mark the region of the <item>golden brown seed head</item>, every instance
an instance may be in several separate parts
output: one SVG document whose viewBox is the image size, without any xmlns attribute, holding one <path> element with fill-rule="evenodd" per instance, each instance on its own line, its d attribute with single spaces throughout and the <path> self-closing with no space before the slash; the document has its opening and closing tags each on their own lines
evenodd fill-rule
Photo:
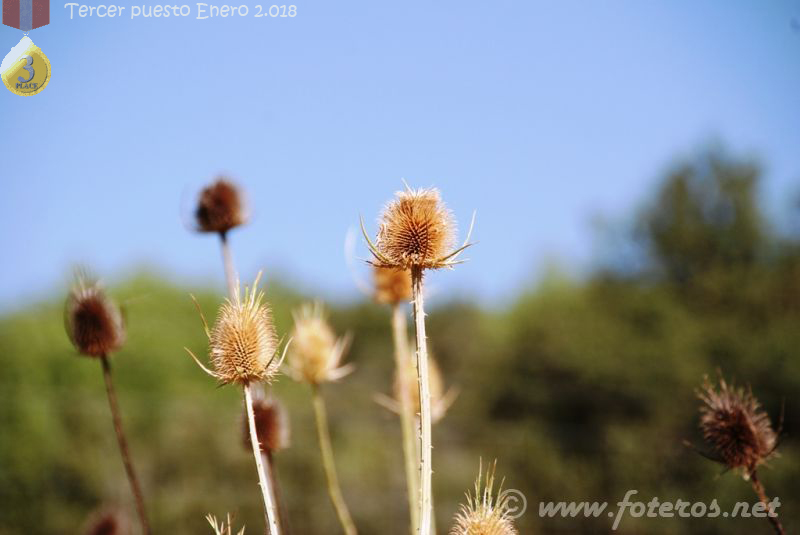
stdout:
<svg viewBox="0 0 800 535">
<path fill-rule="evenodd" d="M 701 414 L 700 423 L 704 438 L 721 460 L 731 469 L 741 469 L 746 477 L 762 463 L 774 453 L 777 437 L 773 430 L 768 416 L 750 390 L 730 386 L 720 377 L 719 390 L 706 378 L 702 387 L 698 392 L 698 396 L 704 403 L 700 410 Z"/>
<path fill-rule="evenodd" d="M 71 341 L 79 353 L 87 356 L 98 357 L 112 353 L 121 347 L 125 340 L 125 328 L 124 321 L 121 311 L 113 301 L 107 297 L 98 282 L 90 283 L 80 274 L 67 299 L 65 309 L 65 324 L 67 333 Z"/>
<path fill-rule="evenodd" d="M 289 446 L 290 438 L 290 431 L 287 412 L 284 406 L 275 398 L 253 400 L 253 405 L 256 430 L 261 449 L 265 453 L 272 453 L 283 450 Z M 247 450 L 251 452 L 251 441 L 248 422 L 246 416 L 243 421 L 243 433 L 244 445 Z"/>
<path fill-rule="evenodd" d="M 305 305 L 294 313 L 295 325 L 288 354 L 288 363 L 293 377 L 297 380 L 307 382 L 314 385 L 330 381 L 335 381 L 351 372 L 352 366 L 341 366 L 341 360 L 349 344 L 349 337 L 337 338 L 325 317 L 323 308 L 318 302 L 311 305 Z"/>
<path fill-rule="evenodd" d="M 392 305 L 404 302 L 410 301 L 412 296 L 411 274 L 409 270 L 386 267 L 375 266 L 374 269 L 375 300 L 379 303 Z"/>
<path fill-rule="evenodd" d="M 278 340 L 270 309 L 263 301 L 263 292 L 257 290 L 257 280 L 252 289 L 247 289 L 242 300 L 238 294 L 231 300 L 227 300 L 220 308 L 216 322 L 210 332 L 210 359 L 214 369 L 214 376 L 224 384 L 232 383 L 247 384 L 251 382 L 273 380 L 279 371 L 280 361 L 277 354 Z"/>
<path fill-rule="evenodd" d="M 216 232 L 224 234 L 231 229 L 244 223 L 246 219 L 243 196 L 238 187 L 225 178 L 219 178 L 218 180 L 205 188 L 200 194 L 195 212 L 195 216 L 199 232 Z"/>
<path fill-rule="evenodd" d="M 382 215 L 375 247 L 385 262 L 378 258 L 378 264 L 387 267 L 435 269 L 445 266 L 446 257 L 450 254 L 454 244 L 455 234 L 455 223 L 451 214 L 442 201 L 438 189 L 408 189 L 397 193 L 395 199 L 388 203 Z"/>
<path fill-rule="evenodd" d="M 474 494 L 467 494 L 467 505 L 462 504 L 460 509 L 455 518 L 455 524 L 450 531 L 450 535 L 517 535 L 518 532 L 513 523 L 509 508 L 508 494 L 504 493 L 501 484 L 496 497 L 493 490 L 495 469 L 493 465 L 487 470 L 485 483 L 482 487 L 482 467 L 476 481 Z"/>
</svg>

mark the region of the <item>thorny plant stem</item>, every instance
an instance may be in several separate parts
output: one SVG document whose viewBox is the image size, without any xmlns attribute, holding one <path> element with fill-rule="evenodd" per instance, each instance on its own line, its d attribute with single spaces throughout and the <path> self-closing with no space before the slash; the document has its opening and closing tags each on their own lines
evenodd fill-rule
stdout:
<svg viewBox="0 0 800 535">
<path fill-rule="evenodd" d="M 335 466 L 334 456 L 332 448 L 325 404 L 317 385 L 312 385 L 312 395 L 319 441 L 323 465 L 326 475 L 329 495 L 343 529 L 346 535 L 356 535 L 356 529 L 342 494 Z"/>
<path fill-rule="evenodd" d="M 418 447 L 415 437 L 415 428 L 416 420 L 413 403 L 410 394 L 409 375 L 407 371 L 412 357 L 408 350 L 406 314 L 403 305 L 398 303 L 392 306 L 392 329 L 396 370 L 398 381 L 402 438 L 409 507 L 411 519 L 411 534 L 417 534 L 419 527 L 419 511 L 418 507 L 419 493 L 419 476 L 418 472 L 419 458 Z"/>
<path fill-rule="evenodd" d="M 282 493 L 274 463 L 274 457 L 272 452 L 262 452 L 262 459 L 267 468 L 267 476 L 270 480 L 274 501 L 278 510 L 279 522 L 280 527 L 283 534 L 287 535 L 291 533 L 291 527 L 283 498 Z"/>
<path fill-rule="evenodd" d="M 766 509 L 767 513 L 767 519 L 770 521 L 777 535 L 785 535 L 785 531 L 776 514 L 775 516 L 771 516 L 772 511 L 770 510 L 768 497 L 763 486 L 758 478 L 757 471 L 753 470 L 750 475 L 750 480 L 753 487 L 758 496 L 760 501 Z"/>
<path fill-rule="evenodd" d="M 259 483 L 262 493 L 267 524 L 267 529 L 266 531 L 268 535 L 279 535 L 280 532 L 277 520 L 277 512 L 273 498 L 273 492 L 270 484 L 270 480 L 266 477 L 262 460 L 261 451 L 257 435 L 251 390 L 249 384 L 245 384 L 243 388 L 248 419 L 251 443 L 256 464 L 259 479 Z"/>
<path fill-rule="evenodd" d="M 137 511 L 142 528 L 143 534 L 150 535 L 151 532 L 145 508 L 143 496 L 140 485 L 133 466 L 126 438 L 123 430 L 119 408 L 111 373 L 111 368 L 107 355 L 102 355 L 101 360 L 106 389 L 114 427 L 126 473 L 134 495 Z"/>
<path fill-rule="evenodd" d="M 230 246 L 228 241 L 227 234 L 223 232 L 224 233 L 220 233 L 221 245 L 225 273 L 229 297 L 232 301 L 238 291 L 238 285 L 237 276 L 232 257 Z"/>
<path fill-rule="evenodd" d="M 420 517 L 419 534 L 424 535 L 431 535 L 433 510 L 432 495 L 432 436 L 431 403 L 429 387 L 428 359 L 426 343 L 425 318 L 423 299 L 423 270 L 419 267 L 412 267 L 411 271 L 417 351 L 417 364 L 420 404 L 420 498 Z"/>
</svg>

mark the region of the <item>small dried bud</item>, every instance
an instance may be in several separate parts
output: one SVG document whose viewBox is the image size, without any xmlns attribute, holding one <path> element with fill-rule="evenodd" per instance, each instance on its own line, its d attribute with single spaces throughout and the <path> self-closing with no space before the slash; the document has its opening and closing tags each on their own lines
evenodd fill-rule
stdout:
<svg viewBox="0 0 800 535">
<path fill-rule="evenodd" d="M 768 416 L 750 390 L 730 386 L 720 377 L 719 390 L 706 378 L 702 387 L 697 393 L 704 404 L 701 408 L 700 426 L 705 440 L 725 464 L 732 469 L 741 469 L 746 477 L 774 453 L 777 437 L 773 430 Z"/>
<path fill-rule="evenodd" d="M 411 275 L 410 270 L 375 266 L 374 271 L 375 299 L 378 303 L 394 305 L 403 302 L 411 301 L 412 293 Z"/>
<path fill-rule="evenodd" d="M 233 228 L 244 223 L 246 219 L 243 197 L 238 187 L 225 178 L 221 178 L 204 189 L 200 194 L 197 207 L 195 211 L 195 215 L 199 232 L 216 232 L 224 234 Z"/>
<path fill-rule="evenodd" d="M 289 446 L 290 438 L 290 431 L 288 417 L 285 407 L 275 398 L 254 400 L 253 406 L 256 430 L 261 449 L 265 453 L 272 453 L 283 450 Z M 251 452 L 251 441 L 248 422 L 245 414 L 243 421 L 243 442 L 246 449 Z"/>
<path fill-rule="evenodd" d="M 430 354 L 428 359 L 429 389 L 431 397 L 431 423 L 436 423 L 444 417 L 457 396 L 457 391 L 452 388 L 446 391 L 440 368 L 434 358 Z M 408 395 L 411 400 L 416 414 L 420 413 L 419 390 L 416 362 L 413 358 L 404 360 L 405 364 L 402 373 L 406 374 L 404 383 L 408 389 Z M 396 370 L 396 374 L 394 382 L 394 395 L 396 403 L 399 404 L 402 383 L 399 376 L 400 370 Z"/>
<path fill-rule="evenodd" d="M 93 514 L 89 520 L 84 531 L 85 535 L 128 535 L 130 531 L 129 523 L 122 513 L 115 511 L 107 511 Z"/>
<path fill-rule="evenodd" d="M 387 262 L 387 266 L 409 269 L 415 267 L 428 269 L 444 267 L 444 263 L 454 244 L 455 232 L 455 225 L 452 215 L 441 200 L 438 189 L 425 189 L 413 190 L 409 189 L 397 193 L 396 198 L 387 204 L 382 215 L 378 234 L 375 246 L 378 252 Z"/>
<path fill-rule="evenodd" d="M 335 381 L 345 376 L 352 370 L 352 366 L 340 366 L 341 360 L 349 344 L 349 337 L 337 338 L 326 320 L 322 306 L 318 302 L 300 308 L 294 315 L 295 324 L 291 346 L 289 350 L 288 363 L 293 377 L 299 381 L 305 381 L 314 385 L 330 381 Z"/>
<path fill-rule="evenodd" d="M 462 504 L 460 509 L 455 518 L 455 524 L 450 531 L 450 535 L 517 535 L 518 532 L 513 523 L 512 512 L 509 507 L 509 495 L 502 490 L 502 484 L 495 497 L 493 491 L 495 472 L 494 465 L 486 471 L 486 482 L 482 487 L 482 466 L 479 470 L 479 474 L 475 484 L 474 494 L 467 494 L 467 505 Z"/>
<path fill-rule="evenodd" d="M 77 280 L 67 299 L 65 309 L 65 324 L 67 333 L 71 341 L 79 353 L 87 356 L 98 357 L 112 353 L 121 347 L 125 340 L 125 329 L 123 317 L 120 310 L 112 300 L 108 299 L 98 282 L 88 283 L 81 274 Z"/>
</svg>

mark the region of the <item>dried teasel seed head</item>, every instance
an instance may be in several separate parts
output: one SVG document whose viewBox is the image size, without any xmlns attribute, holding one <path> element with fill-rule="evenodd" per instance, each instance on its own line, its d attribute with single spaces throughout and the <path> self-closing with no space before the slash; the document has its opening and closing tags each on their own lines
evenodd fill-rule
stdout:
<svg viewBox="0 0 800 535">
<path fill-rule="evenodd" d="M 429 389 L 431 397 L 431 417 L 432 423 L 436 423 L 444 417 L 457 396 L 457 391 L 453 389 L 445 390 L 442 373 L 435 359 L 430 354 L 428 358 L 429 384 Z M 415 414 L 419 414 L 420 410 L 418 376 L 415 358 L 404 359 L 404 367 L 400 370 L 396 370 L 395 378 L 393 387 L 395 400 L 394 406 L 398 406 L 401 394 L 402 383 L 408 388 L 408 395 L 412 402 Z M 399 374 L 405 372 L 405 381 L 401 382 Z"/>
<path fill-rule="evenodd" d="M 515 528 L 509 505 L 509 495 L 502 490 L 502 483 L 495 496 L 494 492 L 495 464 L 487 469 L 485 483 L 482 485 L 482 464 L 475 485 L 474 494 L 467 493 L 467 503 L 462 505 L 454 520 L 455 524 L 450 531 L 450 535 L 517 535 L 519 531 Z"/>
<path fill-rule="evenodd" d="M 127 519 L 121 512 L 115 511 L 106 511 L 93 514 L 87 523 L 86 528 L 82 531 L 87 535 L 128 535 L 130 532 L 130 525 Z"/>
<path fill-rule="evenodd" d="M 378 303 L 394 305 L 400 303 L 410 301 L 412 296 L 412 292 L 411 275 L 409 270 L 396 268 L 375 266 L 373 269 L 375 291 L 374 292 L 374 298 Z"/>
<path fill-rule="evenodd" d="M 125 328 L 123 316 L 118 306 L 107 296 L 98 282 L 89 282 L 84 274 L 79 274 L 66 302 L 65 309 L 65 324 L 67 335 L 79 353 L 87 356 L 98 357 L 110 354 L 120 348 L 125 340 Z"/>
<path fill-rule="evenodd" d="M 313 304 L 306 304 L 294 313 L 295 324 L 292 338 L 292 342 L 287 359 L 291 374 L 296 380 L 308 382 L 313 385 L 338 380 L 352 371 L 352 366 L 348 365 L 342 366 L 341 361 L 349 345 L 350 340 L 349 336 L 337 338 L 327 321 L 321 304 L 317 302 Z"/>
<path fill-rule="evenodd" d="M 238 286 L 232 300 L 228 298 L 220 308 L 214 326 L 209 330 L 201 312 L 201 316 L 209 341 L 209 357 L 214 370 L 207 369 L 187 347 L 187 351 L 204 371 L 224 384 L 237 383 L 244 385 L 259 381 L 271 382 L 277 375 L 283 358 L 278 355 L 278 340 L 270 309 L 263 301 L 264 293 L 258 290 L 259 273 L 252 288 L 246 288 L 243 299 Z"/>
<path fill-rule="evenodd" d="M 287 411 L 282 403 L 274 397 L 264 399 L 256 399 L 253 403 L 254 416 L 257 436 L 263 453 L 273 453 L 288 448 L 290 441 L 290 430 Z M 245 414 L 243 421 L 243 443 L 247 451 L 251 451 L 251 441 L 248 422 Z"/>
<path fill-rule="evenodd" d="M 432 269 L 444 267 L 443 263 L 453 247 L 455 238 L 455 223 L 451 213 L 444 204 L 437 189 L 408 189 L 397 193 L 395 199 L 387 204 L 382 215 L 375 247 L 382 257 L 388 261 L 388 266 L 409 269 L 413 267 Z"/>
<path fill-rule="evenodd" d="M 773 454 L 777 443 L 777 436 L 773 430 L 768 416 L 750 390 L 729 385 L 720 377 L 718 390 L 706 377 L 703 385 L 696 395 L 704 402 L 701 408 L 700 426 L 705 440 L 711 447 L 716 455 L 731 469 L 741 469 L 747 478 L 756 468 Z"/>
<path fill-rule="evenodd" d="M 215 232 L 224 234 L 233 228 L 243 224 L 246 220 L 244 198 L 239 188 L 226 178 L 220 178 L 201 191 L 195 211 L 195 216 L 198 230 L 202 232 Z"/>
</svg>

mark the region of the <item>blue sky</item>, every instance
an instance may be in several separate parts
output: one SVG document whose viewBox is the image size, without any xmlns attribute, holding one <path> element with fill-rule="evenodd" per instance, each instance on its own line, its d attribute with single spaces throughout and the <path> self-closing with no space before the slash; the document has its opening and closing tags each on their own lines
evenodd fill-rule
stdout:
<svg viewBox="0 0 800 535">
<path fill-rule="evenodd" d="M 622 218 L 647 198 L 668 164 L 710 142 L 723 142 L 730 152 L 756 157 L 765 164 L 764 203 L 778 219 L 786 214 L 800 181 L 800 31 L 792 29 L 792 19 L 800 20 L 800 2 L 631 2 L 298 1 L 295 19 L 254 18 L 254 1 L 248 17 L 198 20 L 190 18 L 139 19 L 119 18 L 70 18 L 60 2 L 51 4 L 51 24 L 29 34 L 52 61 L 52 80 L 44 92 L 28 99 L 2 92 L 0 229 L 5 259 L 0 272 L 0 307 L 11 308 L 62 288 L 74 264 L 86 264 L 111 281 L 142 265 L 151 265 L 184 282 L 212 281 L 222 287 L 222 272 L 215 240 L 187 232 L 180 216 L 193 192 L 220 171 L 231 174 L 248 190 L 254 212 L 253 223 L 231 235 L 242 276 L 251 277 L 260 267 L 332 298 L 356 295 L 343 253 L 344 236 L 363 213 L 372 228 L 380 209 L 405 178 L 413 186 L 438 186 L 464 228 L 475 209 L 478 215 L 471 261 L 452 272 L 436 274 L 431 281 L 442 293 L 503 300 L 555 258 L 578 271 L 593 260 L 593 217 Z M 0 47 L 12 48 L 22 33 L 2 26 Z"/>
</svg>

